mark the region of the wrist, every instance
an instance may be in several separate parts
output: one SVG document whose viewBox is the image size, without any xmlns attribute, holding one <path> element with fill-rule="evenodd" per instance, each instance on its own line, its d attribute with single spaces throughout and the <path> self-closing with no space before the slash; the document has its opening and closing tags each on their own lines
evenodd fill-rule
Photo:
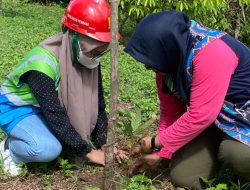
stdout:
<svg viewBox="0 0 250 190">
<path fill-rule="evenodd" d="M 86 158 L 89 158 L 93 152 L 94 149 L 92 149 L 88 150 L 88 151 L 85 155 Z"/>
<path fill-rule="evenodd" d="M 152 137 L 151 138 L 151 148 L 152 150 L 156 149 L 155 140 L 155 136 L 154 136 Z"/>
<path fill-rule="evenodd" d="M 90 152 L 89 152 L 85 155 L 87 159 L 88 157 L 89 159 L 89 155 L 90 156 L 92 151 Z"/>
<path fill-rule="evenodd" d="M 155 144 L 156 148 L 161 149 L 162 147 L 162 145 L 159 140 L 158 135 L 155 137 Z"/>
<path fill-rule="evenodd" d="M 151 149 L 153 150 L 162 148 L 162 146 L 160 142 L 159 141 L 158 136 L 154 136 L 152 137 L 151 138 Z"/>
</svg>

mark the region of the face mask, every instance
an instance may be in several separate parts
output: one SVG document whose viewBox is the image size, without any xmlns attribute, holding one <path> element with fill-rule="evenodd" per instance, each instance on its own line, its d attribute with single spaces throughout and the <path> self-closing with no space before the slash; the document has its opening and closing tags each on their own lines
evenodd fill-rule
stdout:
<svg viewBox="0 0 250 190">
<path fill-rule="evenodd" d="M 79 52 L 77 58 L 78 62 L 82 65 L 89 69 L 93 69 L 97 67 L 99 65 L 100 61 L 100 57 L 96 58 L 90 58 L 85 55 L 82 51 L 80 47 L 79 40 L 78 42 L 79 48 Z"/>
<path fill-rule="evenodd" d="M 80 50 L 77 57 L 78 62 L 82 65 L 89 69 L 93 69 L 97 67 L 99 65 L 100 61 L 100 57 L 98 58 L 90 58 L 88 57 Z"/>
</svg>

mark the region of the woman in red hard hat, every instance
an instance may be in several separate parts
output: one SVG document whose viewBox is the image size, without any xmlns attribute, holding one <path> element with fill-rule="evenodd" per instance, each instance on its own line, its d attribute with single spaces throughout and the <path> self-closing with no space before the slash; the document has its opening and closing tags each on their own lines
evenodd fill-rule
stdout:
<svg viewBox="0 0 250 190">
<path fill-rule="evenodd" d="M 48 162 L 54 160 L 61 153 L 62 147 L 68 148 L 74 153 L 82 157 L 88 158 L 90 162 L 102 165 L 105 163 L 104 152 L 99 148 L 106 143 L 107 125 L 107 117 L 105 111 L 105 104 L 101 77 L 100 58 L 108 49 L 110 38 L 110 8 L 108 3 L 104 0 L 72 0 L 69 4 L 65 12 L 62 25 L 63 33 L 52 36 L 41 43 L 26 54 L 20 64 L 7 76 L 0 89 L 0 126 L 7 136 L 0 145 L 0 152 L 4 161 L 4 171 L 9 173 L 13 176 L 20 174 L 20 168 L 15 164 L 23 162 Z M 97 149 L 95 151 L 87 141 L 91 140 Z M 126 155 L 121 152 L 122 157 Z"/>
</svg>

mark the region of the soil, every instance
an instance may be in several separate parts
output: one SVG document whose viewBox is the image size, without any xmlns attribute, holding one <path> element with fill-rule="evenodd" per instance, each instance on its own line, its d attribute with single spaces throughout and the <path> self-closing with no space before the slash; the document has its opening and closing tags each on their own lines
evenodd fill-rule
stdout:
<svg viewBox="0 0 250 190">
<path fill-rule="evenodd" d="M 94 172 L 79 171 L 75 171 L 72 173 L 72 177 L 68 177 L 64 176 L 63 172 L 59 171 L 49 172 L 49 174 L 46 174 L 34 171 L 29 172 L 28 174 L 23 177 L 3 179 L 0 182 L 0 189 L 3 190 L 70 190 L 77 189 L 81 190 L 85 188 L 86 187 L 100 187 L 100 183 L 102 180 L 102 172 L 103 171 L 99 170 Z"/>
<path fill-rule="evenodd" d="M 27 174 L 21 177 L 12 178 L 1 175 L 0 180 L 0 190 L 83 190 L 89 187 L 101 187 L 102 183 L 103 175 L 103 167 L 100 167 L 86 164 L 82 169 L 69 170 L 72 172 L 68 177 L 61 169 L 56 166 L 45 169 L 40 169 L 33 166 L 28 166 L 28 170 Z M 158 176 L 156 179 L 162 182 L 161 183 L 155 182 L 154 186 L 160 190 L 172 190 L 174 189 L 171 183 L 169 182 L 167 174 L 167 170 L 160 170 L 156 171 L 150 171 L 145 174 L 152 179 Z M 120 166 L 116 165 L 115 167 L 115 171 L 125 174 L 125 169 Z M 119 182 L 119 179 L 116 180 Z"/>
</svg>

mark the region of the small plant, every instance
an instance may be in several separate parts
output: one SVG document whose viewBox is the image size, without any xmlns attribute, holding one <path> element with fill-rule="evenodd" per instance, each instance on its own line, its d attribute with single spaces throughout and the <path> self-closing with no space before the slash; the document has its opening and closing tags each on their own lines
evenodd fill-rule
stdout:
<svg viewBox="0 0 250 190">
<path fill-rule="evenodd" d="M 137 175 L 132 177 L 130 183 L 129 182 L 128 187 L 127 187 L 122 190 L 157 190 L 153 185 L 153 180 L 150 179 L 143 174 L 144 175 Z"/>
<path fill-rule="evenodd" d="M 217 186 L 215 187 L 206 188 L 206 190 L 228 190 L 228 188 L 227 184 L 217 184 L 219 185 L 215 185 Z"/>
<path fill-rule="evenodd" d="M 143 122 L 141 112 L 141 110 L 137 109 L 128 111 L 122 110 L 124 109 L 119 109 L 118 112 L 120 119 L 117 123 L 118 127 L 121 129 L 122 129 L 123 134 L 129 136 L 128 142 L 128 146 L 131 151 L 135 146 L 137 143 L 138 139 L 139 139 L 150 134 L 150 130 L 155 122 L 156 122 L 157 118 L 156 114 L 153 114 L 151 119 L 145 122 Z"/>
<path fill-rule="evenodd" d="M 63 170 L 64 176 L 68 177 L 72 177 L 72 173 L 73 173 L 72 169 L 77 165 L 70 163 L 69 162 L 69 161 L 60 157 L 58 159 L 59 167 Z"/>
<path fill-rule="evenodd" d="M 53 175 L 43 175 L 41 179 L 42 179 L 42 181 L 45 186 L 44 188 L 43 186 L 43 190 L 50 190 L 51 189 L 50 185 L 53 180 Z"/>
<path fill-rule="evenodd" d="M 202 182 L 203 182 L 206 187 L 206 189 L 204 190 L 241 190 L 240 183 L 240 181 L 238 181 L 238 184 L 236 184 L 230 180 L 229 183 L 230 184 L 222 183 L 216 184 L 216 180 L 217 180 L 216 178 L 209 180 L 206 179 L 202 177 L 200 178 Z"/>
<path fill-rule="evenodd" d="M 201 182 L 208 188 L 211 188 L 213 186 L 216 179 L 214 178 L 210 180 L 207 179 L 203 177 L 200 177 Z"/>
<path fill-rule="evenodd" d="M 117 185 L 118 189 L 125 190 L 156 190 L 156 188 L 153 183 L 155 182 L 159 183 L 163 183 L 158 180 L 149 178 L 143 174 L 139 174 L 132 177 L 130 177 L 125 175 L 119 174 L 121 173 L 116 172 L 116 176 L 118 179 L 118 181 L 115 181 L 116 185 Z"/>
<path fill-rule="evenodd" d="M 20 163 L 16 165 L 19 165 L 17 166 L 21 168 L 21 170 L 19 172 L 19 176 L 23 177 L 24 176 L 28 173 L 28 169 L 26 164 L 24 163 Z"/>
</svg>

